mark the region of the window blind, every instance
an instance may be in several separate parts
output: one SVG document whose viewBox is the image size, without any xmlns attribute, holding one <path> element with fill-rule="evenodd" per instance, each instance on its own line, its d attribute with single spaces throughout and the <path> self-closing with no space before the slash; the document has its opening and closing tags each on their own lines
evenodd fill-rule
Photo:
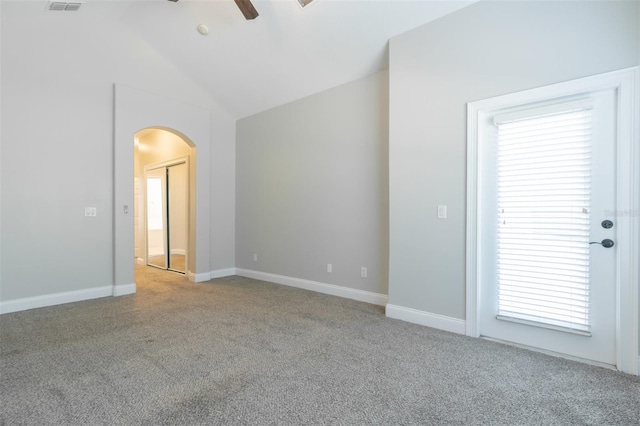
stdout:
<svg viewBox="0 0 640 426">
<path fill-rule="evenodd" d="M 497 171 L 498 199 L 497 250 L 498 318 L 576 332 L 590 335 L 589 302 L 589 248 L 591 169 L 591 108 L 574 109 L 497 122 Z"/>
</svg>

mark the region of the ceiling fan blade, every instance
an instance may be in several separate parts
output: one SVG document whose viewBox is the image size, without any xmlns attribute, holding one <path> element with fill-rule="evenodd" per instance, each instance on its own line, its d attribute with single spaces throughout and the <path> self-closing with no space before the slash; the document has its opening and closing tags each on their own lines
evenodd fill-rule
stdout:
<svg viewBox="0 0 640 426">
<path fill-rule="evenodd" d="M 253 5 L 250 0 L 234 0 L 235 2 L 246 19 L 249 20 L 255 19 L 259 15 L 257 11 Z"/>
</svg>

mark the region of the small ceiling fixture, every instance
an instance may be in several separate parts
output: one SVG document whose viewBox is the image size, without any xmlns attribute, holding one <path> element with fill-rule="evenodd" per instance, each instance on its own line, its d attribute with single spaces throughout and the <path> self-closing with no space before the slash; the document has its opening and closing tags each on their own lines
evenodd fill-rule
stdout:
<svg viewBox="0 0 640 426">
<path fill-rule="evenodd" d="M 197 26 L 197 30 L 200 34 L 204 36 L 208 34 L 209 32 L 209 30 L 207 26 L 203 24 L 201 24 Z"/>
<path fill-rule="evenodd" d="M 303 7 L 304 7 L 311 3 L 314 0 L 297 0 L 300 6 Z"/>
</svg>

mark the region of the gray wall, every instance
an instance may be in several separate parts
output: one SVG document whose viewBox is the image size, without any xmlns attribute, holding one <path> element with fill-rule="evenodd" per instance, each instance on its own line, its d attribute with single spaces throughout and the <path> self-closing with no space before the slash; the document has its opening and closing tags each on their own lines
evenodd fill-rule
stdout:
<svg viewBox="0 0 640 426">
<path fill-rule="evenodd" d="M 227 229 L 234 227 L 234 165 L 235 121 L 174 65 L 164 59 L 149 45 L 117 21 L 107 21 L 100 13 L 101 2 L 92 3 L 92 13 L 66 14 L 47 13 L 42 2 L 3 2 L 1 6 L 2 163 L 0 169 L 2 184 L 0 297 L 3 301 L 113 285 L 113 221 L 114 82 L 126 85 L 207 110 L 211 118 L 211 140 L 203 141 L 211 146 L 211 161 L 224 166 L 212 168 L 212 211 L 206 213 L 222 232 L 211 235 L 213 264 L 216 269 L 235 267 L 234 237 Z M 97 218 L 84 218 L 84 206 L 97 206 Z"/>
<path fill-rule="evenodd" d="M 236 267 L 354 288 L 383 294 L 387 294 L 388 236 L 388 73 L 382 72 L 368 77 L 238 121 L 237 126 L 236 209 Z M 360 278 L 361 266 L 368 267 L 368 278 Z M 333 264 L 333 274 L 326 273 L 327 263 Z M 258 254 L 258 262 L 253 262 L 253 253 Z"/>
<path fill-rule="evenodd" d="M 459 319 L 465 318 L 465 263 L 466 103 L 472 101 L 627 67 L 639 65 L 640 44 L 639 23 L 639 2 L 480 2 L 390 40 L 390 254 L 389 303 Z M 449 219 L 437 220 L 437 204 L 448 204 Z"/>
</svg>

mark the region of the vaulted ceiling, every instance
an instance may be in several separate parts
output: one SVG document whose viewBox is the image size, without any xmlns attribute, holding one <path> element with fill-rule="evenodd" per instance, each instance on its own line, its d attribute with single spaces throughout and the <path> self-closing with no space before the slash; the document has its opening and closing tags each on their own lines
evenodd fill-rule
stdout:
<svg viewBox="0 0 640 426">
<path fill-rule="evenodd" d="M 473 2 L 446 0 L 427 1 L 391 0 L 315 0 L 303 9 L 296 0 L 252 0 L 260 15 L 254 20 L 246 21 L 233 0 L 181 0 L 174 2 L 163 0 L 85 0 L 78 12 L 49 12 L 85 15 L 98 14 L 105 19 L 114 19 L 130 28 L 167 59 L 179 67 L 235 118 L 241 118 L 357 79 L 386 68 L 388 64 L 388 40 L 392 37 L 459 9 Z M 208 28 L 208 35 L 202 35 L 196 29 L 201 24 Z M 47 1 L 40 0 L 39 12 L 46 7 Z"/>
</svg>

